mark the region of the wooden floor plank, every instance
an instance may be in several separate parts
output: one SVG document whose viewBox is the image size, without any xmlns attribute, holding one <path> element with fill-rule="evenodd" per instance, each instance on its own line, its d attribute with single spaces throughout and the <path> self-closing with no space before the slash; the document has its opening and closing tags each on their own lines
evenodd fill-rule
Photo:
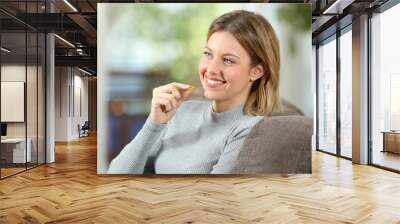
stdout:
<svg viewBox="0 0 400 224">
<path fill-rule="evenodd" d="M 245 176 L 241 175 L 209 177 L 203 176 L 107 176 L 96 174 L 96 138 L 92 136 L 81 140 L 56 144 L 56 163 L 42 166 L 0 181 L 0 223 L 400 223 L 400 175 L 373 167 L 353 164 L 347 160 L 341 159 L 319 152 L 313 152 L 313 173 L 309 175 L 290 175 L 286 177 L 279 175 L 269 175 Z"/>
</svg>

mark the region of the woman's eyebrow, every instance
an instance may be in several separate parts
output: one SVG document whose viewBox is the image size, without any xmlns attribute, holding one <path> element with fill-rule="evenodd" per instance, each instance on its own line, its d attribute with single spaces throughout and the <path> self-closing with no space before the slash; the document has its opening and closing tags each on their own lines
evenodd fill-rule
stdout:
<svg viewBox="0 0 400 224">
<path fill-rule="evenodd" d="M 234 54 L 228 53 L 223 55 L 226 56 L 232 56 L 237 58 L 240 59 L 240 57 Z"/>
<path fill-rule="evenodd" d="M 231 53 L 222 54 L 225 56 L 231 56 L 236 57 L 240 59 L 240 57 L 234 54 Z M 205 46 L 205 48 L 212 52 L 213 52 L 213 50 L 207 46 Z"/>
</svg>

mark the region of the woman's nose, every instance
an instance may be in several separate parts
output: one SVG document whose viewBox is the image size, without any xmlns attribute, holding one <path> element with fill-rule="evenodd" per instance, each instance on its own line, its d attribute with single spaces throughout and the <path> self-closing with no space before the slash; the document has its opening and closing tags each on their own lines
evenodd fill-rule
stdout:
<svg viewBox="0 0 400 224">
<path fill-rule="evenodd" d="M 213 58 L 215 59 L 211 59 L 207 65 L 207 72 L 211 73 L 215 73 L 218 74 L 220 70 L 220 64 L 217 59 Z"/>
</svg>

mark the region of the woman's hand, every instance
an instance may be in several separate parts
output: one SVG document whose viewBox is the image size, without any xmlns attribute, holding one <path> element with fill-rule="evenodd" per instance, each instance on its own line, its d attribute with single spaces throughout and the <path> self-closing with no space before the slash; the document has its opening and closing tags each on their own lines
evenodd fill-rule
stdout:
<svg viewBox="0 0 400 224">
<path fill-rule="evenodd" d="M 186 84 L 178 83 L 174 82 L 169 84 L 158 87 L 153 89 L 153 95 L 151 105 L 150 119 L 154 122 L 160 124 L 165 124 L 171 119 L 182 102 L 187 99 L 190 94 L 193 90 L 194 87 Z"/>
</svg>

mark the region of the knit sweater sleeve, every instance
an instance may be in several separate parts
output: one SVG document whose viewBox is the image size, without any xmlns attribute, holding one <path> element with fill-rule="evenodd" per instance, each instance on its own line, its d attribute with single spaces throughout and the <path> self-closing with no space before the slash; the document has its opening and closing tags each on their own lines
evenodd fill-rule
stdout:
<svg viewBox="0 0 400 224">
<path fill-rule="evenodd" d="M 146 121 L 142 128 L 133 140 L 125 146 L 122 150 L 111 162 L 108 169 L 107 174 L 142 174 L 144 170 L 147 160 L 151 152 L 158 151 L 161 146 L 161 140 L 164 133 L 167 128 L 167 124 L 159 124 L 155 123 L 148 117 Z"/>
<path fill-rule="evenodd" d="M 227 138 L 225 146 L 223 152 L 218 161 L 213 167 L 211 174 L 231 174 L 231 170 L 232 170 L 236 163 L 241 149 L 247 137 L 250 133 L 254 125 L 259 121 L 260 121 L 261 117 L 259 117 L 249 121 L 245 124 L 239 125 L 233 133 Z"/>
<path fill-rule="evenodd" d="M 219 159 L 216 165 L 214 165 L 211 174 L 230 174 L 230 173 L 234 166 L 239 154 L 241 148 L 247 136 L 251 130 L 251 128 L 247 128 L 242 130 L 238 134 L 228 140 L 226 144 L 222 154 Z"/>
</svg>

